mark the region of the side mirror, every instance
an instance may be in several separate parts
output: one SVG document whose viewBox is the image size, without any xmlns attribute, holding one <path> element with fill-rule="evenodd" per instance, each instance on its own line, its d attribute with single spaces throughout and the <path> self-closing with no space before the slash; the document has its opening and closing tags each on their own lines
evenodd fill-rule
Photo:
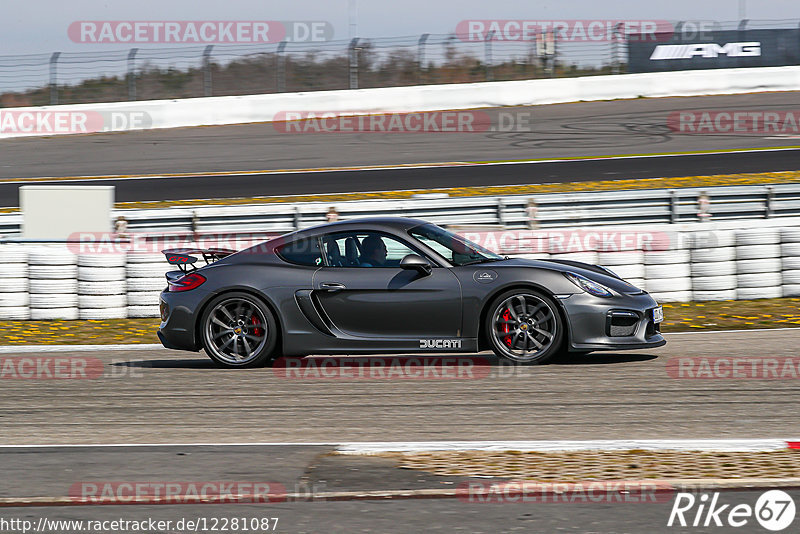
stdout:
<svg viewBox="0 0 800 534">
<path fill-rule="evenodd" d="M 421 274 L 428 275 L 431 273 L 432 269 L 431 265 L 423 258 L 415 254 L 409 254 L 402 258 L 400 265 L 401 269 L 416 270 Z"/>
</svg>

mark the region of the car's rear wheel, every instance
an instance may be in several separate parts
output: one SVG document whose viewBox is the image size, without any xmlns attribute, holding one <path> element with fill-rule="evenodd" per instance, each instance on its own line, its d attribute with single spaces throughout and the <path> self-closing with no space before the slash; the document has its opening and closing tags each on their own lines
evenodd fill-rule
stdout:
<svg viewBox="0 0 800 534">
<path fill-rule="evenodd" d="M 207 307 L 201 321 L 203 342 L 207 355 L 216 363 L 224 367 L 239 368 L 263 366 L 274 358 L 278 334 L 275 320 L 269 308 L 259 299 L 249 294 L 239 292 L 224 294 L 214 299 Z"/>
<path fill-rule="evenodd" d="M 486 319 L 485 329 L 493 350 L 498 356 L 520 364 L 538 364 L 546 362 L 560 350 L 564 333 L 563 322 L 552 300 L 536 292 L 526 289 L 519 289 L 506 292 L 497 297 L 490 306 Z"/>
</svg>

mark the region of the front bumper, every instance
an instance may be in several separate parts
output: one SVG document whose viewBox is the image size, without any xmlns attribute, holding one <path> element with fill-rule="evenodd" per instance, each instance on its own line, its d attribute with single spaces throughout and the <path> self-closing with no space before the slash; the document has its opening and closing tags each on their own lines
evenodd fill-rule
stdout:
<svg viewBox="0 0 800 534">
<path fill-rule="evenodd" d="M 635 295 L 627 294 L 606 298 L 595 297 L 586 293 L 579 293 L 560 298 L 559 301 L 566 312 L 569 325 L 569 349 L 573 351 L 600 350 L 623 350 L 655 348 L 664 345 L 666 341 L 661 334 L 659 325 L 653 322 L 652 310 L 658 306 L 657 302 L 647 293 Z M 625 317 L 631 317 L 629 322 L 620 319 Z"/>
</svg>

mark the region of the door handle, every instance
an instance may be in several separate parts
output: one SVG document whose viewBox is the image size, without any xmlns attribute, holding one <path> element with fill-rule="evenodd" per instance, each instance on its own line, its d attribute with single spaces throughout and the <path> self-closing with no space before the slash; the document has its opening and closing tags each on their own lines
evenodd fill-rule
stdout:
<svg viewBox="0 0 800 534">
<path fill-rule="evenodd" d="M 339 291 L 347 288 L 344 284 L 336 282 L 324 282 L 320 284 L 320 289 L 328 291 Z"/>
</svg>

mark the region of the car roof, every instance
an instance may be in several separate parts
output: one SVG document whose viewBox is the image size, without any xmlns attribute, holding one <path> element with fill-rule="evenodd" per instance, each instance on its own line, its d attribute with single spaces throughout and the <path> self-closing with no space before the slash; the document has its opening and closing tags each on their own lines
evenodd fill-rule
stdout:
<svg viewBox="0 0 800 534">
<path fill-rule="evenodd" d="M 363 217 L 319 225 L 287 234 L 281 237 L 293 236 L 300 237 L 307 235 L 309 236 L 338 231 L 359 230 L 390 230 L 401 231 L 421 225 L 431 223 L 419 219 L 399 217 Z"/>
</svg>

